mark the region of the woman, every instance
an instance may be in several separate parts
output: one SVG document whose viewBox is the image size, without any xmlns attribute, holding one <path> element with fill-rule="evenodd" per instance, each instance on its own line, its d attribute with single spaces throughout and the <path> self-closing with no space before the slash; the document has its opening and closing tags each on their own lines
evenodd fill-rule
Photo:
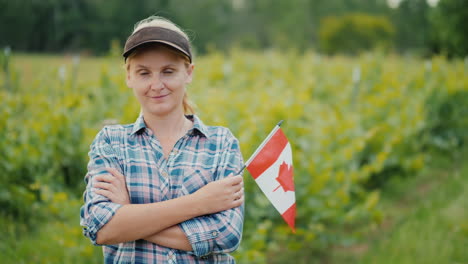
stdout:
<svg viewBox="0 0 468 264">
<path fill-rule="evenodd" d="M 134 124 L 106 126 L 98 134 L 90 147 L 88 171 L 84 179 L 87 185 L 84 195 L 84 204 L 81 209 L 81 224 L 84 228 L 84 233 L 96 245 L 103 245 L 105 263 L 234 263 L 234 259 L 228 254 L 237 248 L 241 240 L 243 221 L 243 186 L 242 175 L 235 176 L 243 164 L 238 142 L 227 128 L 207 126 L 195 115 L 186 115 L 193 112 L 188 102 L 185 86 L 192 81 L 194 67 L 188 37 L 174 23 L 159 17 L 151 17 L 138 23 L 125 45 L 126 79 L 127 86 L 132 89 L 141 106 L 141 114 Z"/>
</svg>

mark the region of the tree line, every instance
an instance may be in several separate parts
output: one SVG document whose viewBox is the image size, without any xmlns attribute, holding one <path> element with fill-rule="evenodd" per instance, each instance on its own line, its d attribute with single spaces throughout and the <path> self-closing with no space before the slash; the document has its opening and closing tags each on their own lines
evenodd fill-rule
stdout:
<svg viewBox="0 0 468 264">
<path fill-rule="evenodd" d="M 394 29 L 390 40 L 392 49 L 402 52 L 416 52 L 423 55 L 442 53 L 451 56 L 468 56 L 468 28 L 464 24 L 468 16 L 468 0 L 440 0 L 435 7 L 429 6 L 426 0 L 402 0 L 398 7 L 391 8 L 386 0 L 287 0 L 199 0 L 195 1 L 173 0 L 138 0 L 134 1 L 114 0 L 0 0 L 0 47 L 8 46 L 15 50 L 29 52 L 86 52 L 99 55 L 107 53 L 112 43 L 117 43 L 121 47 L 132 30 L 135 22 L 151 15 L 160 15 L 168 18 L 185 28 L 199 53 L 204 53 L 211 49 L 226 50 L 234 46 L 253 49 L 275 48 L 328 50 L 321 45 L 320 31 L 328 31 L 324 22 L 331 17 L 339 18 L 351 14 L 371 15 L 388 20 Z M 369 20 L 361 19 L 354 31 L 362 31 L 360 25 Z M 346 52 L 348 48 L 343 44 L 340 50 Z M 362 34 L 354 37 L 361 38 Z"/>
</svg>

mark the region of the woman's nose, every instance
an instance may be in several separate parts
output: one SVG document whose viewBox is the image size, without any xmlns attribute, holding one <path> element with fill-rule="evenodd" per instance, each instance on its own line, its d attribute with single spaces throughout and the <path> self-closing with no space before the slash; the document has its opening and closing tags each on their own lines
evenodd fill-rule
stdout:
<svg viewBox="0 0 468 264">
<path fill-rule="evenodd" d="M 150 86 L 151 84 L 151 89 L 158 90 L 164 88 L 164 84 L 160 77 L 158 76 L 157 76 L 153 78 L 153 81 L 152 79 Z"/>
</svg>

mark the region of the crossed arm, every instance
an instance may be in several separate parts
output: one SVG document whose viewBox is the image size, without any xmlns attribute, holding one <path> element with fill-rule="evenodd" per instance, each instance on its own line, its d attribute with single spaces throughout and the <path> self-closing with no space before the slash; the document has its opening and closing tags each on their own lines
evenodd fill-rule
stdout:
<svg viewBox="0 0 468 264">
<path fill-rule="evenodd" d="M 186 235 L 178 224 L 184 221 L 203 215 L 211 214 L 241 206 L 243 202 L 243 184 L 241 176 L 230 176 L 221 180 L 211 182 L 193 194 L 162 202 L 147 204 L 131 204 L 125 182 L 125 177 L 115 169 L 109 168 L 109 174 L 101 174 L 94 177 L 94 186 L 96 194 L 103 195 L 113 202 L 122 205 L 110 221 L 98 231 L 96 240 L 97 244 L 114 244 L 139 239 L 143 239 L 164 246 L 189 251 L 193 249 Z"/>
<path fill-rule="evenodd" d="M 193 193 L 174 199 L 160 202 L 144 204 L 130 204 L 125 182 L 125 177 L 121 174 L 122 166 L 119 160 L 119 156 L 111 146 L 106 131 L 102 130 L 93 143 L 89 155 L 88 173 L 85 178 L 88 185 L 84 194 L 85 202 L 81 209 L 81 224 L 84 228 L 84 233 L 95 244 L 112 244 L 143 239 L 162 246 L 189 251 L 193 249 L 194 254 L 198 256 L 219 252 L 230 252 L 238 246 L 242 231 L 243 207 L 243 184 L 241 176 L 223 176 L 234 173 L 242 163 L 240 152 L 236 141 L 232 141 L 220 161 L 218 168 L 219 177 L 224 179 L 211 182 Z M 104 168 L 113 168 L 108 171 Z"/>
</svg>

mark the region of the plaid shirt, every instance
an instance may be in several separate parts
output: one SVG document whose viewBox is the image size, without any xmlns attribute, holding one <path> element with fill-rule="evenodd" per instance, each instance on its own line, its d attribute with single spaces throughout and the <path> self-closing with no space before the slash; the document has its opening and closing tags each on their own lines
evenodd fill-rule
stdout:
<svg viewBox="0 0 468 264">
<path fill-rule="evenodd" d="M 85 180 L 87 185 L 84 195 L 84 204 L 81 208 L 81 222 L 85 235 L 96 245 L 96 238 L 98 230 L 109 221 L 121 206 L 94 192 L 93 177 L 108 172 L 103 169 L 109 167 L 115 168 L 125 175 L 130 198 L 132 204 L 154 203 L 175 198 L 193 193 L 209 182 L 223 178 L 232 173 L 236 173 L 242 167 L 243 163 L 238 141 L 227 128 L 204 125 L 197 116 L 189 116 L 194 122 L 193 128 L 177 142 L 166 160 L 163 156 L 162 147 L 151 130 L 147 129 L 141 114 L 134 124 L 105 126 L 98 134 L 92 144 L 89 154 L 90 159 Z M 197 217 L 179 224 L 187 236 L 194 251 L 185 251 L 168 248 L 143 240 L 130 241 L 114 245 L 103 245 L 104 263 L 235 263 L 234 258 L 228 254 L 237 248 L 241 240 L 243 224 L 243 206 L 214 214 Z"/>
</svg>

